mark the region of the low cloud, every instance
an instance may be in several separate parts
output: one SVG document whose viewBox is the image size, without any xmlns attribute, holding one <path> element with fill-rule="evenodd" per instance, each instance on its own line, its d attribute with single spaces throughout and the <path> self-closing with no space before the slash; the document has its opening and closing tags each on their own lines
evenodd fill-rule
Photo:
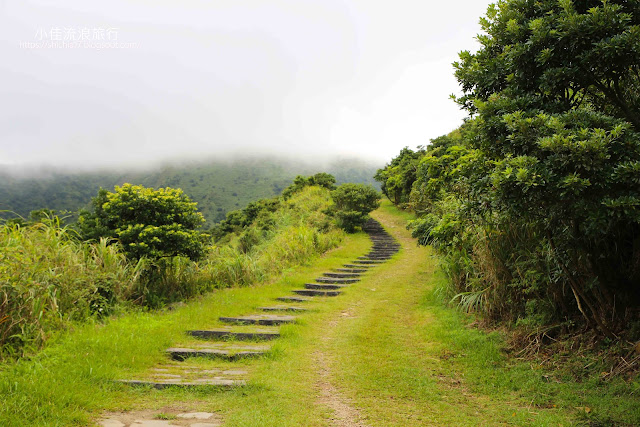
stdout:
<svg viewBox="0 0 640 427">
<path fill-rule="evenodd" d="M 0 164 L 28 165 L 43 164 L 75 168 L 142 166 L 170 160 L 255 154 L 280 154 L 313 158 L 350 155 L 385 161 L 405 146 L 417 146 L 458 126 L 464 115 L 447 97 L 458 88 L 450 65 L 459 50 L 476 48 L 472 37 L 479 31 L 478 20 L 489 2 L 469 1 L 437 6 L 417 1 L 396 2 L 280 0 L 154 2 L 116 0 L 98 5 L 87 2 L 28 0 L 0 3 L 1 96 L 0 113 Z"/>
</svg>

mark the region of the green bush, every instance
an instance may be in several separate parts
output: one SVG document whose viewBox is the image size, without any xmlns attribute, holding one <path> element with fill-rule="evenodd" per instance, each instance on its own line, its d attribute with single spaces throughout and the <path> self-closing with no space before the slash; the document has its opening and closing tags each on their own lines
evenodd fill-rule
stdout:
<svg viewBox="0 0 640 427">
<path fill-rule="evenodd" d="M 640 296 L 636 285 L 640 279 L 640 56 L 640 10 L 634 2 L 592 0 L 581 2 L 547 0 L 535 1 L 508 0 L 491 6 L 481 22 L 485 33 L 478 38 L 482 46 L 477 53 L 462 52 L 455 72 L 465 94 L 456 101 L 472 115 L 457 131 L 437 139 L 417 154 L 406 148 L 376 175 L 390 199 L 399 204 L 408 203 L 420 217 L 411 226 L 422 244 L 431 243 L 441 255 L 452 282 L 450 296 L 464 308 L 482 311 L 491 319 L 512 321 L 522 325 L 538 325 L 545 322 L 579 325 L 578 319 L 612 338 L 637 318 Z"/>
<path fill-rule="evenodd" d="M 157 190 L 129 184 L 125 184 L 121 187 L 116 186 L 114 193 L 101 189 L 92 202 L 94 212 L 81 212 L 78 224 L 83 236 L 87 239 L 110 238 L 119 240 L 128 257 L 136 260 L 145 257 L 156 259 L 164 257 L 183 256 L 196 260 L 202 257 L 205 249 L 203 237 L 197 230 L 205 221 L 201 213 L 197 211 L 196 203 L 192 202 L 180 189 L 162 188 Z"/>
<path fill-rule="evenodd" d="M 341 185 L 331 193 L 334 203 L 332 211 L 336 218 L 338 226 L 348 232 L 354 232 L 356 228 L 362 226 L 369 218 L 368 214 L 379 206 L 380 200 L 380 195 L 373 187 L 361 184 L 346 183 Z"/>
</svg>

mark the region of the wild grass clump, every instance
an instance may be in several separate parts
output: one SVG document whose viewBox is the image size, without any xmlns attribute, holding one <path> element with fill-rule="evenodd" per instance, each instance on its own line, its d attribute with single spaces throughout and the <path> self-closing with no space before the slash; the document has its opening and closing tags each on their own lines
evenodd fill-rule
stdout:
<svg viewBox="0 0 640 427">
<path fill-rule="evenodd" d="M 45 223 L 37 223 L 30 226 L 0 225 L 0 357 L 11 356 L 20 356 L 30 349 L 39 347 L 51 333 L 72 321 L 84 320 L 92 316 L 103 316 L 110 313 L 118 301 L 126 297 L 137 277 L 137 269 L 129 264 L 117 245 L 108 245 L 104 239 L 94 245 L 78 242 L 72 232 L 61 226 L 56 219 Z"/>
</svg>

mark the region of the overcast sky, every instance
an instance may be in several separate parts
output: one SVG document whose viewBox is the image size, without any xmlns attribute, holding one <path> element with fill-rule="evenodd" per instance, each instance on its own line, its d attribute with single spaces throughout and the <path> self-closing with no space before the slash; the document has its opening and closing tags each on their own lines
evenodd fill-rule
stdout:
<svg viewBox="0 0 640 427">
<path fill-rule="evenodd" d="M 146 164 L 156 160 L 196 158 L 223 153 L 291 153 L 311 158 L 328 154 L 355 154 L 387 162 L 405 146 L 415 147 L 458 127 L 465 115 L 448 97 L 459 90 L 451 65 L 460 50 L 477 50 L 475 36 L 480 30 L 478 21 L 491 1 L 475 0 L 432 2 L 421 0 L 185 0 L 181 1 L 141 0 L 78 1 L 62 0 L 0 0 L 0 164 L 43 164 L 81 167 Z"/>
</svg>

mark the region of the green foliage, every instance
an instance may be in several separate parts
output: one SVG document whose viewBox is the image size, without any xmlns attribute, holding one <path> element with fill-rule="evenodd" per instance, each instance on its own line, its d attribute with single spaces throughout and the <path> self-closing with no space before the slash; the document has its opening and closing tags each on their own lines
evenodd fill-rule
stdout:
<svg viewBox="0 0 640 427">
<path fill-rule="evenodd" d="M 433 141 L 415 161 L 406 149 L 379 174 L 385 189 L 402 182 L 399 198 L 390 192 L 392 202 L 409 204 L 420 217 L 410 225 L 422 244 L 431 244 L 442 254 L 453 285 L 449 295 L 465 309 L 480 310 L 493 319 L 511 320 L 519 324 L 536 325 L 553 323 L 574 324 L 576 316 L 582 316 L 587 324 L 610 336 L 626 327 L 640 304 L 636 283 L 640 280 L 640 146 L 639 119 L 640 9 L 637 3 L 621 1 L 597 1 L 573 2 L 509 0 L 491 7 L 482 25 L 487 34 L 479 36 L 482 48 L 476 53 L 463 52 L 454 67 L 465 94 L 457 101 L 473 115 L 458 131 Z M 416 169 L 398 166 L 417 163 Z"/>
<path fill-rule="evenodd" d="M 379 206 L 380 200 L 380 195 L 373 187 L 360 184 L 345 183 L 341 185 L 331 193 L 334 203 L 331 211 L 336 218 L 339 227 L 350 233 L 354 232 L 356 228 L 362 226 L 369 218 L 368 214 Z"/>
<path fill-rule="evenodd" d="M 47 224 L 39 223 L 25 227 L 14 225 L 0 225 L 0 357 L 10 355 L 17 356 L 39 347 L 51 333 L 72 321 L 84 320 L 91 316 L 103 316 L 111 313 L 116 303 L 127 297 L 136 278 L 137 270 L 128 264 L 118 245 L 110 245 L 104 240 L 89 245 L 78 242 L 72 232 L 52 221 Z"/>
<path fill-rule="evenodd" d="M 416 179 L 416 173 L 419 161 L 424 154 L 424 150 L 421 146 L 417 151 L 413 151 L 405 146 L 397 156 L 384 168 L 377 171 L 374 178 L 381 183 L 381 191 L 395 204 L 408 203 L 413 183 Z"/>
<path fill-rule="evenodd" d="M 342 233 L 331 226 L 326 211 L 331 204 L 330 191 L 324 187 L 312 186 L 305 186 L 285 201 L 265 200 L 257 202 L 251 210 L 255 212 L 255 206 L 260 206 L 264 209 L 259 211 L 251 222 L 246 221 L 247 215 L 246 211 L 238 211 L 237 216 L 243 218 L 242 226 L 221 236 L 209 255 L 200 265 L 200 270 L 207 282 L 215 286 L 246 285 L 264 280 L 293 265 L 305 263 L 315 255 L 320 254 L 336 246 L 342 239 Z"/>
<path fill-rule="evenodd" d="M 335 176 L 338 182 L 376 183 L 371 177 L 378 166 L 355 159 L 334 160 L 324 167 L 316 162 L 300 160 L 291 161 L 277 158 L 246 158 L 244 159 L 206 161 L 183 165 L 170 165 L 143 171 L 128 170 L 121 172 L 78 173 L 54 171 L 19 177 L 8 173 L 6 169 L 0 170 L 0 218 L 28 218 L 30 211 L 42 208 L 72 212 L 89 207 L 91 199 L 95 196 L 99 188 L 112 188 L 127 182 L 154 188 L 168 187 L 181 188 L 195 202 L 207 221 L 203 226 L 206 230 L 225 218 L 227 212 L 238 209 L 254 201 L 279 195 L 298 174 L 310 175 L 323 169 Z"/>
<path fill-rule="evenodd" d="M 59 218 L 43 211 L 35 213 L 33 225 L 4 224 L 0 226 L 0 357 L 23 354 L 39 348 L 51 333 L 68 324 L 110 314 L 118 304 L 129 300 L 141 305 L 156 308 L 172 302 L 187 299 L 215 288 L 254 284 L 268 279 L 290 267 L 307 262 L 317 255 L 337 246 L 343 238 L 343 233 L 333 227 L 325 212 L 332 203 L 329 189 L 317 186 L 304 187 L 285 202 L 279 198 L 257 201 L 231 216 L 239 219 L 216 246 L 205 247 L 193 228 L 203 222 L 194 205 L 180 190 L 164 189 L 155 191 L 138 186 L 126 185 L 112 193 L 102 190 L 94 200 L 95 212 L 82 214 L 80 228 L 87 236 L 98 240 L 93 243 L 81 241 L 73 230 L 61 227 Z M 179 249 L 182 244 L 192 245 L 193 240 L 177 238 L 175 230 L 195 235 L 200 255 L 197 262 L 182 254 L 192 250 Z M 127 260 L 121 245 L 113 239 L 120 239 L 129 249 Z M 138 250 L 143 247 L 153 249 L 143 253 Z M 138 227 L 139 221 L 151 223 Z"/>
<path fill-rule="evenodd" d="M 108 238 L 118 239 L 127 255 L 133 259 L 147 258 L 158 259 L 163 257 L 184 256 L 193 259 L 201 258 L 204 254 L 203 238 L 196 230 L 204 222 L 204 218 L 197 210 L 196 205 L 179 189 L 163 188 L 156 190 L 124 183 L 122 187 L 116 186 L 114 193 L 101 189 L 92 202 L 94 211 L 81 213 L 79 220 L 79 227 L 85 239 Z"/>
<path fill-rule="evenodd" d="M 216 226 L 212 230 L 214 237 L 219 240 L 230 233 L 241 231 L 256 221 L 260 222 L 260 228 L 266 230 L 272 227 L 272 214 L 281 206 L 281 202 L 280 198 L 274 198 L 270 199 L 261 199 L 257 201 L 249 203 L 244 209 L 232 211 L 227 214 L 226 219 L 222 221 Z"/>
<path fill-rule="evenodd" d="M 283 191 L 282 196 L 286 199 L 290 198 L 294 194 L 309 186 L 319 186 L 331 190 L 335 189 L 336 180 L 334 176 L 327 173 L 322 172 L 308 177 L 300 175 L 296 176 L 292 184 Z"/>
</svg>

